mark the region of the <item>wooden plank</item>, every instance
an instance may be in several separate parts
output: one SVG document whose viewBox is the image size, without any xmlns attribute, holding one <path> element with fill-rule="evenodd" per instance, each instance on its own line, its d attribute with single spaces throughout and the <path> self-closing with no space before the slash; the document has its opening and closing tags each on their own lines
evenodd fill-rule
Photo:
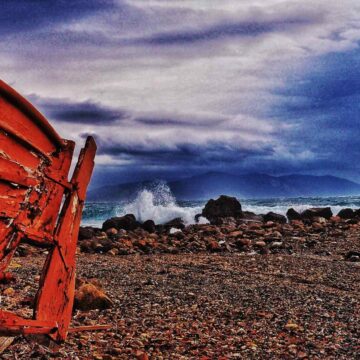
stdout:
<svg viewBox="0 0 360 360">
<path fill-rule="evenodd" d="M 64 148 L 64 141 L 57 133 L 42 114 L 29 102 L 12 88 L 0 79 L 0 96 L 3 97 L 16 108 L 18 109 L 28 118 L 41 129 L 52 142 L 56 148 Z"/>
<path fill-rule="evenodd" d="M 61 205 L 63 198 L 65 187 L 48 178 L 43 180 L 47 191 L 41 192 L 38 202 L 39 206 L 42 210 L 37 219 L 37 221 L 32 224 L 32 229 L 39 232 L 43 231 L 52 236 L 57 222 Z M 56 173 L 57 178 L 62 181 L 67 182 L 68 175 L 70 168 L 75 144 L 72 142 L 68 142 L 66 146 L 59 154 L 50 167 L 52 172 Z M 44 168 L 44 172 L 48 171 Z"/>
<path fill-rule="evenodd" d="M 11 161 L 5 158 L 0 154 L 0 178 L 1 180 L 27 187 L 33 186 L 37 185 L 39 181 L 36 178 L 30 169 L 25 168 L 16 162 Z"/>
<path fill-rule="evenodd" d="M 75 260 L 76 248 L 82 210 L 85 198 L 86 190 L 93 170 L 96 147 L 94 140 L 89 136 L 84 149 L 82 150 L 72 178 L 72 182 L 75 186 L 75 190 L 70 193 L 66 199 L 60 219 L 57 230 L 55 234 L 58 244 L 51 252 L 47 258 L 36 299 L 34 318 L 41 320 L 52 320 L 57 321 L 59 327 L 57 332 L 50 336 L 56 341 L 64 341 L 67 335 L 70 322 L 74 298 L 75 286 Z"/>
<path fill-rule="evenodd" d="M 39 165 L 41 160 L 35 153 L 30 151 L 22 144 L 21 144 L 13 138 L 2 131 L 0 131 L 0 153 L 2 153 L 3 157 L 6 157 L 15 162 L 21 163 L 24 166 L 33 170 L 37 169 Z"/>
<path fill-rule="evenodd" d="M 14 135 L 17 137 L 22 139 L 41 152 L 41 153 L 49 155 L 56 151 L 56 147 L 43 131 L 21 111 L 13 105 L 7 101 L 4 97 L 0 97 L 0 128 L 6 132 Z"/>
</svg>

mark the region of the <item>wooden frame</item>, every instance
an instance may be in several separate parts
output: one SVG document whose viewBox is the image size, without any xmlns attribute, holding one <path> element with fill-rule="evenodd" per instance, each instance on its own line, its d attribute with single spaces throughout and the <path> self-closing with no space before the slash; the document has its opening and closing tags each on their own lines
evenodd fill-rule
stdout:
<svg viewBox="0 0 360 360">
<path fill-rule="evenodd" d="M 92 137 L 87 138 L 85 146 L 81 151 L 71 179 L 67 181 L 75 144 L 60 137 L 44 117 L 26 100 L 0 79 L 0 278 L 7 278 L 6 270 L 17 247 L 21 241 L 50 248 L 41 276 L 32 319 L 24 319 L 10 312 L 0 310 L 0 333 L 8 335 L 13 334 L 46 334 L 58 342 L 64 341 L 69 331 L 75 331 L 69 328 L 73 304 L 75 287 L 75 256 L 81 216 L 87 188 L 93 170 L 96 145 Z"/>
</svg>

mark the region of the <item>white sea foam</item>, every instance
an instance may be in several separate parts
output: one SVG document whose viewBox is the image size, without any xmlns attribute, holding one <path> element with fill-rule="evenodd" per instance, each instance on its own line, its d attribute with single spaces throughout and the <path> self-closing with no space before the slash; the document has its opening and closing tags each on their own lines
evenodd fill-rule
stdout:
<svg viewBox="0 0 360 360">
<path fill-rule="evenodd" d="M 125 205 L 120 215 L 131 213 L 135 215 L 136 219 L 141 222 L 151 219 L 157 224 L 163 224 L 175 218 L 181 218 L 186 225 L 193 224 L 195 223 L 195 215 L 201 212 L 203 206 L 187 207 L 182 207 L 178 205 L 168 186 L 164 183 L 159 183 L 152 190 L 146 189 L 141 190 L 134 201 Z M 200 218 L 201 223 L 205 223 L 207 219 Z"/>
<path fill-rule="evenodd" d="M 292 204 L 290 203 L 285 205 L 283 204 L 276 204 L 268 206 L 261 205 L 247 204 L 242 204 L 243 211 L 248 211 L 253 212 L 257 214 L 265 214 L 269 212 L 272 212 L 280 214 L 285 215 L 289 208 L 293 208 L 300 213 L 310 208 L 315 207 L 325 207 L 329 206 L 335 216 L 339 211 L 345 207 L 353 208 L 354 209 L 358 209 L 359 207 L 355 205 L 342 206 L 327 204 L 310 204 L 312 203 L 306 204 Z"/>
</svg>

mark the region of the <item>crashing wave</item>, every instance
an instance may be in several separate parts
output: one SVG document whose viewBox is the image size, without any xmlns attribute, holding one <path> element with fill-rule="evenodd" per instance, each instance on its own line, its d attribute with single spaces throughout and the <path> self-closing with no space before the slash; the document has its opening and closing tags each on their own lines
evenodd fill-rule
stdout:
<svg viewBox="0 0 360 360">
<path fill-rule="evenodd" d="M 157 224 L 163 224 L 175 218 L 181 218 L 186 225 L 195 224 L 195 215 L 202 212 L 202 206 L 188 207 L 182 207 L 178 205 L 175 198 L 171 192 L 170 188 L 164 183 L 159 183 L 150 189 L 144 189 L 138 192 L 135 200 L 125 205 L 120 215 L 128 214 L 130 213 L 135 215 L 136 219 L 141 222 L 151 219 Z M 200 218 L 199 223 L 205 223 L 208 221 L 204 218 Z"/>
</svg>

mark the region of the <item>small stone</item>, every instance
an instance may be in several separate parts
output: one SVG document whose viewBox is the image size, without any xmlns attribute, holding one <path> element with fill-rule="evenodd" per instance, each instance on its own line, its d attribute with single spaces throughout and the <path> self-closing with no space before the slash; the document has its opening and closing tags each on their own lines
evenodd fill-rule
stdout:
<svg viewBox="0 0 360 360">
<path fill-rule="evenodd" d="M 3 295 L 9 296 L 13 296 L 15 294 L 15 290 L 11 287 L 8 288 L 3 291 Z"/>
<path fill-rule="evenodd" d="M 106 234 L 109 236 L 115 235 L 118 234 L 118 230 L 115 228 L 110 228 L 106 230 Z"/>
<path fill-rule="evenodd" d="M 117 248 L 113 248 L 106 253 L 113 256 L 115 256 L 119 254 L 119 250 Z"/>
<path fill-rule="evenodd" d="M 266 246 L 266 243 L 263 241 L 256 241 L 255 244 L 255 246 L 262 248 Z"/>
<path fill-rule="evenodd" d="M 242 238 L 243 239 L 238 239 L 235 244 L 239 247 L 248 246 L 252 245 L 251 244 L 251 240 L 250 239 Z"/>
<path fill-rule="evenodd" d="M 238 230 L 239 231 L 233 231 L 228 234 L 229 237 L 239 237 L 243 235 L 243 232 Z"/>
<path fill-rule="evenodd" d="M 289 330 L 298 330 L 299 328 L 300 327 L 296 324 L 291 322 L 288 322 L 285 326 L 286 329 Z"/>
<path fill-rule="evenodd" d="M 207 246 L 210 251 L 213 252 L 217 252 L 221 250 L 221 247 L 217 241 L 210 241 Z"/>
<path fill-rule="evenodd" d="M 275 249 L 283 247 L 283 242 L 275 242 L 271 243 L 269 247 L 271 248 L 269 249 Z"/>
</svg>

